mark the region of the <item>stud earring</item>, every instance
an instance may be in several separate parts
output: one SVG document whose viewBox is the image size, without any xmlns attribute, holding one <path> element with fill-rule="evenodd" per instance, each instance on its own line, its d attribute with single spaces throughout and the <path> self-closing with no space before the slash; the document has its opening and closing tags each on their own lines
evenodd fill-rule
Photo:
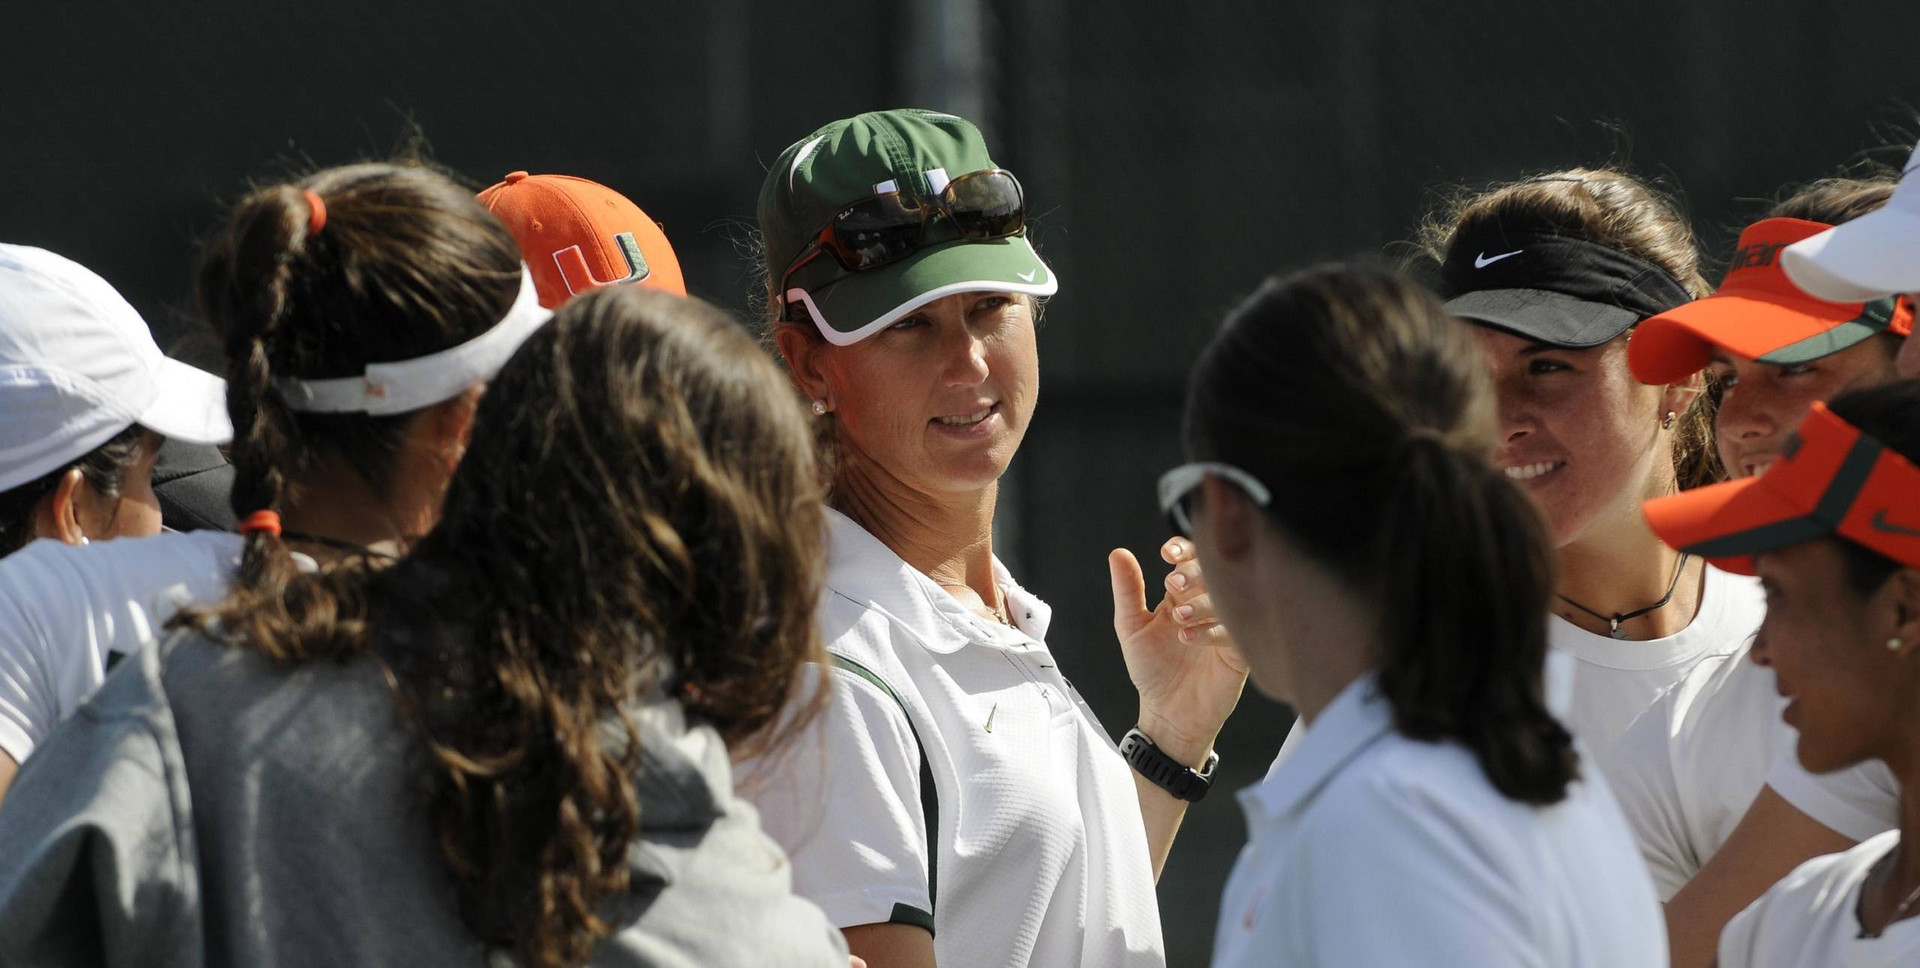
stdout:
<svg viewBox="0 0 1920 968">
<path fill-rule="evenodd" d="M 817 399 L 812 401 L 811 406 L 811 411 L 816 417 L 823 416 L 828 412 L 828 407 L 824 400 Z"/>
<path fill-rule="evenodd" d="M 1886 646 L 1889 651 L 1896 652 L 1903 648 L 1904 643 L 1901 638 L 1896 636 L 1889 639 Z"/>
<path fill-rule="evenodd" d="M 1676 412 L 1672 411 L 1668 411 L 1663 420 L 1661 425 L 1664 430 L 1671 430 L 1675 423 L 1677 416 Z"/>
</svg>

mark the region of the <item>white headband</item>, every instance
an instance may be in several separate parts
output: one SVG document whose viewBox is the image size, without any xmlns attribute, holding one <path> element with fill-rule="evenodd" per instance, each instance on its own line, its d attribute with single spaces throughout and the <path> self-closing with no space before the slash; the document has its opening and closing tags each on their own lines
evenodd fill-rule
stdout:
<svg viewBox="0 0 1920 968">
<path fill-rule="evenodd" d="M 504 317 L 487 331 L 461 344 L 425 356 L 402 361 L 367 364 L 363 376 L 313 380 L 282 378 L 273 381 L 290 410 L 312 413 L 363 412 L 373 416 L 412 412 L 453 398 L 475 383 L 491 380 L 523 342 L 553 315 L 539 304 L 531 273 L 523 262 L 519 295 Z"/>
</svg>

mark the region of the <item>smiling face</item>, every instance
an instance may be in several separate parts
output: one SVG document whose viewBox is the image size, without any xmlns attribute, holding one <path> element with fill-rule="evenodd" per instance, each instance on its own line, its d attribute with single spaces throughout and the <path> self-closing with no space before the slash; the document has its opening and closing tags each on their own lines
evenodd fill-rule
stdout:
<svg viewBox="0 0 1920 968">
<path fill-rule="evenodd" d="M 1911 586 L 1912 570 L 1899 572 L 1872 591 L 1859 591 L 1848 579 L 1845 557 L 1839 539 L 1817 539 L 1755 556 L 1755 564 L 1767 597 L 1767 614 L 1750 653 L 1754 661 L 1774 669 L 1780 694 L 1791 700 L 1782 717 L 1799 731 L 1797 754 L 1802 765 L 1811 772 L 1830 772 L 1878 755 L 1907 728 L 1913 714 L 1914 658 L 1886 648 L 1887 641 L 1901 632 L 1908 606 L 1901 597 Z"/>
<path fill-rule="evenodd" d="M 1028 298 L 1001 292 L 968 292 L 944 297 L 858 343 L 840 348 L 808 336 L 803 346 L 790 335 L 781 342 L 805 390 L 831 407 L 846 468 L 864 459 L 916 492 L 928 495 L 977 491 L 994 483 L 1006 470 L 1026 432 L 1040 388 L 1033 306 Z"/>
<path fill-rule="evenodd" d="M 1716 444 L 1723 464 L 1734 477 L 1756 476 L 1781 457 L 1781 447 L 1814 402 L 1828 400 L 1844 391 L 1893 380 L 1893 344 L 1886 338 L 1876 336 L 1834 354 L 1802 364 L 1783 365 L 1757 362 L 1722 350 L 1715 353 L 1709 367 L 1723 390 L 1716 421 Z"/>
<path fill-rule="evenodd" d="M 1671 489 L 1673 474 L 1668 435 L 1660 427 L 1668 410 L 1683 410 L 1691 391 L 1640 384 L 1628 369 L 1625 336 L 1586 350 L 1562 350 L 1487 326 L 1472 327 L 1499 397 L 1499 437 L 1492 462 L 1532 497 L 1549 522 L 1556 548 L 1571 544 L 1600 527 L 1637 515 L 1640 501 Z"/>
</svg>

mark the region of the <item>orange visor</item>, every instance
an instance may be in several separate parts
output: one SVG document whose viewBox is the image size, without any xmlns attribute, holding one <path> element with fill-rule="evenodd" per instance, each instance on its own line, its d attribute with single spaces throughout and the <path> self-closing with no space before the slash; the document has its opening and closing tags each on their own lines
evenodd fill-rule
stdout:
<svg viewBox="0 0 1920 968">
<path fill-rule="evenodd" d="M 1865 303 L 1831 303 L 1814 298 L 1793 285 L 1782 268 L 1779 253 L 1789 245 L 1829 229 L 1829 225 L 1800 219 L 1774 218 L 1754 223 L 1743 232 L 1729 272 L 1717 293 L 1650 318 L 1640 324 L 1629 339 L 1628 362 L 1636 378 L 1649 385 L 1673 384 L 1706 367 L 1717 349 L 1760 362 L 1787 365 L 1808 362 L 1843 350 L 1881 332 L 1911 335 L 1915 310 L 1909 302 L 1890 297 Z"/>
<path fill-rule="evenodd" d="M 1825 536 L 1845 538 L 1907 566 L 1920 567 L 1920 468 L 1833 414 L 1824 403 L 1815 403 L 1796 433 L 1786 442 L 1785 456 L 1760 477 L 1714 485 L 1647 502 L 1644 511 L 1655 533 L 1671 547 L 1706 558 L 1725 571 L 1754 575 L 1753 555 Z"/>
</svg>

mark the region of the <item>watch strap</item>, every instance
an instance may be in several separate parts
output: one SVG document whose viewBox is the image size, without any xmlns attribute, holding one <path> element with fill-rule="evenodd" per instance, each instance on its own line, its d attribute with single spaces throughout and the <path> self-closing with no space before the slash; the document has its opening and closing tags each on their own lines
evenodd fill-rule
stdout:
<svg viewBox="0 0 1920 968">
<path fill-rule="evenodd" d="M 1197 771 L 1175 760 L 1159 748 L 1152 740 L 1136 727 L 1128 731 L 1119 744 L 1119 751 L 1127 763 L 1139 774 L 1177 799 L 1189 802 L 1198 802 L 1206 796 L 1219 760 L 1217 752 L 1210 752 L 1202 768 Z"/>
</svg>

